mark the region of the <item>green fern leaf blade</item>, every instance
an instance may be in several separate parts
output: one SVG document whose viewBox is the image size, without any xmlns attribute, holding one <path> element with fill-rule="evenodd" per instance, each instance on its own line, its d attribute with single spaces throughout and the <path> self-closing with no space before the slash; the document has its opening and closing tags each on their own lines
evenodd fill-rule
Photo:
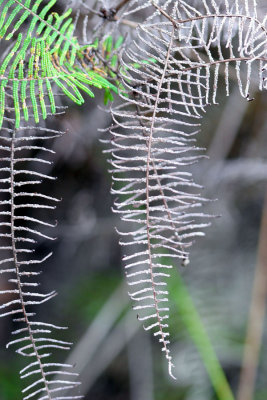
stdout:
<svg viewBox="0 0 267 400">
<path fill-rule="evenodd" d="M 29 121 L 29 111 L 27 107 L 31 106 L 35 122 L 39 123 L 40 117 L 47 119 L 47 109 L 49 105 L 52 114 L 56 113 L 55 99 L 52 86 L 52 82 L 72 101 L 79 105 L 84 104 L 83 92 L 94 98 L 94 94 L 90 86 L 117 92 L 117 88 L 101 75 L 103 71 L 89 70 L 85 71 L 75 64 L 78 52 L 82 62 L 84 55 L 84 50 L 80 47 L 77 39 L 73 35 L 74 29 L 72 18 L 68 18 L 71 13 L 70 9 L 61 16 L 56 13 L 50 14 L 45 21 L 44 19 L 56 0 L 51 0 L 39 13 L 39 8 L 44 0 L 36 0 L 31 7 L 31 0 L 26 0 L 23 4 L 21 0 L 10 0 L 6 3 L 0 0 L 0 4 L 5 3 L 4 9 L 6 13 L 11 12 L 7 21 L 5 13 L 1 13 L 1 34 L 6 35 L 10 25 L 15 24 L 12 31 L 6 36 L 11 39 L 15 32 L 27 18 L 31 18 L 30 25 L 24 38 L 20 32 L 13 47 L 2 62 L 0 70 L 1 86 L 1 110 L 0 127 L 2 126 L 5 109 L 6 85 L 12 88 L 14 107 L 15 127 L 19 128 L 22 120 Z M 109 53 L 113 47 L 113 40 L 108 39 L 107 46 Z M 41 37 L 31 37 L 34 31 L 39 33 Z M 94 45 L 84 47 L 86 50 L 91 47 L 98 46 L 98 40 Z M 107 98 L 112 99 L 110 92 Z M 10 12 L 11 5 L 15 5 Z M 20 13 L 17 23 L 16 19 Z"/>
<path fill-rule="evenodd" d="M 2 125 L 5 112 L 5 88 L 8 82 L 8 80 L 6 79 L 4 80 L 2 80 L 0 88 L 0 128 Z"/>
<path fill-rule="evenodd" d="M 10 15 L 6 23 L 5 24 L 2 28 L 0 32 L 0 38 L 2 38 L 4 36 L 8 29 L 11 24 L 16 16 L 16 12 L 17 14 L 22 8 L 22 6 L 18 5 Z"/>
<path fill-rule="evenodd" d="M 114 70 L 115 69 L 118 63 L 118 57 L 117 55 L 113 55 L 111 59 L 111 66 Z"/>
<path fill-rule="evenodd" d="M 35 28 L 38 21 L 40 21 L 40 16 L 37 14 L 38 10 L 39 7 L 43 0 L 37 0 L 34 5 L 31 11 L 31 13 L 33 16 L 32 20 L 31 21 L 30 25 L 28 29 L 27 34 L 30 35 L 32 34 Z"/>
<path fill-rule="evenodd" d="M 32 40 L 31 53 L 31 55 L 29 60 L 28 71 L 28 78 L 31 80 L 34 74 L 34 62 L 36 47 L 36 40 L 34 37 Z"/>
<path fill-rule="evenodd" d="M 40 104 L 42 112 L 42 116 L 44 120 L 47 118 L 47 111 L 44 99 L 43 81 L 42 79 L 41 79 L 38 80 L 39 96 Z"/>
<path fill-rule="evenodd" d="M 23 80 L 21 86 L 21 100 L 22 108 L 24 116 L 25 121 L 28 121 L 29 119 L 29 114 L 27 105 L 26 101 L 27 97 L 27 87 L 28 83 L 27 80 Z"/>
<path fill-rule="evenodd" d="M 53 21 L 53 16 L 51 13 L 46 20 L 47 24 L 45 24 L 45 28 L 43 34 L 42 32 L 42 36 L 38 34 L 38 30 L 36 35 L 41 37 L 37 40 L 43 41 L 47 41 L 47 39 L 51 33 L 53 29 L 52 27 Z"/>
<path fill-rule="evenodd" d="M 66 60 L 67 53 L 68 53 L 71 46 L 71 45 L 70 41 L 66 41 L 64 45 L 62 50 L 59 50 L 60 58 L 60 62 L 59 60 L 60 65 L 63 65 Z M 72 42 L 75 43 L 75 46 L 72 46 L 71 51 L 69 64 L 72 66 L 74 65 L 76 59 L 77 53 L 77 52 L 79 49 L 79 45 L 77 39 L 73 38 L 72 37 Z M 73 25 L 71 25 L 68 30 L 67 34 L 65 35 L 69 38 L 71 38 L 73 34 Z"/>
<path fill-rule="evenodd" d="M 119 36 L 119 37 L 115 43 L 114 48 L 116 50 L 120 48 L 124 42 L 124 40 L 125 40 L 123 36 Z"/>
<path fill-rule="evenodd" d="M 24 60 L 26 56 L 26 52 L 30 44 L 30 38 L 25 38 L 27 39 L 23 42 L 22 43 L 22 48 L 16 52 L 17 54 L 17 55 L 14 60 L 10 69 L 9 76 L 9 78 L 14 79 L 15 79 L 15 72 L 19 64 Z M 20 67 L 19 68 L 19 79 L 23 79 L 23 74 Z"/>
<path fill-rule="evenodd" d="M 49 79 L 47 78 L 53 75 L 51 62 L 49 53 L 47 53 L 45 48 L 45 44 L 43 41 L 41 44 L 41 53 L 42 73 L 42 78 L 44 78 L 50 105 L 52 114 L 56 114 L 56 109 L 55 100 L 51 84 Z"/>
<path fill-rule="evenodd" d="M 24 46 L 23 46 L 22 50 L 18 52 L 18 54 L 15 59 L 10 69 L 9 75 L 9 79 L 11 79 L 13 84 L 13 98 L 15 114 L 15 127 L 17 130 L 20 126 L 20 121 L 21 117 L 20 113 L 19 94 L 19 89 L 20 81 L 15 78 L 15 72 L 16 70 L 21 57 L 21 51 L 23 51 Z M 22 72 L 20 67 L 19 74 L 22 75 Z M 20 43 L 21 39 L 21 37 L 18 42 Z"/>
<path fill-rule="evenodd" d="M 52 114 L 55 114 L 56 112 L 56 108 L 55 101 L 52 88 L 51 84 L 48 78 L 47 80 L 46 78 L 45 83 L 46 81 L 46 86 L 49 99 L 51 110 Z"/>
<path fill-rule="evenodd" d="M 9 40 L 13 38 L 14 33 L 18 31 L 19 30 L 21 26 L 29 16 L 30 15 L 30 11 L 24 11 L 23 15 L 21 16 L 14 26 L 13 30 L 6 36 L 6 40 Z M 31 0 L 27 0 L 24 5 L 28 8 L 30 6 Z M 19 5 L 19 7 L 20 7 L 22 8 L 23 7 Z"/>
<path fill-rule="evenodd" d="M 27 30 L 27 36 L 35 36 L 35 31 L 38 37 L 39 35 L 41 40 L 46 40 L 51 47 L 55 41 L 59 41 L 55 45 L 58 49 L 58 43 L 68 42 L 69 46 L 75 49 L 74 53 L 76 58 L 76 53 L 79 48 L 77 41 L 73 39 L 73 26 L 69 31 L 68 29 L 71 24 L 72 26 L 72 18 L 68 18 L 73 10 L 69 9 L 61 16 L 56 13 L 48 13 L 56 3 L 57 0 L 50 0 L 40 11 L 39 9 L 44 0 L 35 0 L 31 6 L 31 0 L 8 0 L 6 5 L 5 0 L 1 0 L 0 5 L 4 3 L 5 4 L 1 12 L 0 19 L 0 37 L 10 40 L 13 38 L 15 33 L 18 32 L 24 22 L 28 19 L 30 20 L 30 24 Z M 14 25 L 11 32 L 8 31 L 14 21 Z M 7 15 L 9 16 L 7 22 L 6 19 Z M 15 4 L 15 8 L 11 7 Z"/>
<path fill-rule="evenodd" d="M 73 82 L 73 84 L 82 90 L 86 93 L 91 97 L 94 98 L 94 94 L 87 86 L 83 85 L 79 79 L 79 76 L 74 76 L 71 75 L 67 77 Z"/>
<path fill-rule="evenodd" d="M 4 23 L 10 7 L 15 3 L 15 0 L 9 0 L 8 2 L 3 9 L 1 13 L 0 20 L 0 27 L 1 29 Z"/>
<path fill-rule="evenodd" d="M 84 100 L 79 91 L 75 86 L 68 78 L 64 77 L 59 78 L 55 77 L 53 79 L 57 86 L 62 89 L 63 93 L 76 104 L 80 105 L 84 103 Z M 61 81 L 60 79 L 61 79 L 70 87 L 72 88 L 77 97 L 71 92 L 68 89 Z"/>
<path fill-rule="evenodd" d="M 117 93 L 117 89 L 113 84 L 103 77 L 94 71 L 87 71 L 88 76 L 91 80 L 91 85 L 92 85 L 101 89 L 106 88 L 112 89 L 115 93 Z"/>
<path fill-rule="evenodd" d="M 67 21 L 61 26 L 65 19 L 65 14 L 61 16 L 57 15 L 59 14 L 54 14 L 54 16 L 57 20 L 55 24 L 54 22 L 53 28 L 54 26 L 53 33 L 49 37 L 47 40 L 48 44 L 52 47 L 52 45 L 56 40 L 59 37 L 63 38 L 62 39 L 62 41 L 66 39 L 65 32 L 67 28 L 71 23 L 72 22 L 72 18 L 67 19 Z"/>
<path fill-rule="evenodd" d="M 41 53 L 41 46 L 40 42 L 37 42 L 36 47 L 35 59 L 34 68 L 34 78 L 37 79 L 38 79 L 39 75 L 40 66 L 39 65 Z"/>
<path fill-rule="evenodd" d="M 73 65 L 75 61 L 77 52 L 77 49 L 73 47 L 72 46 L 70 60 L 70 65 Z"/>
<path fill-rule="evenodd" d="M 58 51 L 58 50 L 62 44 L 64 40 L 64 36 L 63 36 L 69 27 L 72 22 L 72 18 L 69 18 L 63 25 L 60 31 L 62 34 L 62 36 L 59 36 L 54 46 L 53 52 L 54 51 Z M 73 32 L 73 27 L 72 25 L 71 32 Z"/>
<path fill-rule="evenodd" d="M 13 97 L 15 113 L 15 125 L 16 129 L 19 129 L 20 127 L 21 114 L 20 113 L 19 94 L 19 82 L 18 80 L 14 80 L 13 83 Z"/>
<path fill-rule="evenodd" d="M 47 14 L 54 5 L 56 4 L 57 0 L 50 0 L 48 4 L 44 7 L 39 16 L 41 20 L 37 29 L 37 34 L 40 35 L 45 27 L 47 26 L 48 22 L 48 20 L 46 21 L 43 20 L 45 19 Z M 48 16 L 52 16 L 51 14 Z"/>
<path fill-rule="evenodd" d="M 30 38 L 27 38 L 24 43 L 23 47 L 23 51 L 21 52 L 20 57 L 19 66 L 18 79 L 21 80 L 21 92 L 20 90 L 21 98 L 22 110 L 23 112 L 25 121 L 28 121 L 29 117 L 28 109 L 27 106 L 26 102 L 27 94 L 27 86 L 28 82 L 24 78 L 24 61 L 26 50 L 27 50 L 29 46 L 31 41 Z"/>
<path fill-rule="evenodd" d="M 106 60 L 109 60 L 110 56 L 111 51 L 112 53 L 113 45 L 113 40 L 112 36 L 108 36 L 106 40 L 104 41 L 103 45 L 103 49 L 106 53 Z"/>
<path fill-rule="evenodd" d="M 43 40 L 40 44 L 40 50 L 41 60 L 42 78 L 44 78 L 48 76 L 48 59 L 50 58 L 47 58 L 46 45 L 44 41 Z"/>
<path fill-rule="evenodd" d="M 12 58 L 13 58 L 20 46 L 22 38 L 22 34 L 19 34 L 17 41 L 14 46 L 10 53 L 7 56 L 3 62 L 0 69 L 0 77 L 3 76 Z"/>
<path fill-rule="evenodd" d="M 36 123 L 39 123 L 39 117 L 38 106 L 36 98 L 36 92 L 35 88 L 36 80 L 32 79 L 30 82 L 30 94 L 31 102 L 33 107 L 33 111 L 34 117 Z"/>
<path fill-rule="evenodd" d="M 108 103 L 113 101 L 114 99 L 114 98 L 111 93 L 109 89 L 105 89 L 104 100 L 104 105 L 108 105 Z"/>
</svg>

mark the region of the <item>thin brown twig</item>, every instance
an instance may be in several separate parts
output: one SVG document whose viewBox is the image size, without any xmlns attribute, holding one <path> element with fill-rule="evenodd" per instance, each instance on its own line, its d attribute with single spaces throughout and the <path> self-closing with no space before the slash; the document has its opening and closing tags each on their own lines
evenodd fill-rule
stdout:
<svg viewBox="0 0 267 400">
<path fill-rule="evenodd" d="M 161 8 L 152 0 L 151 0 L 151 4 L 165 17 L 173 24 L 174 28 L 178 28 L 178 22 L 180 21 L 176 21 Z"/>
<path fill-rule="evenodd" d="M 86 6 L 94 15 L 98 15 L 99 17 L 111 22 L 119 21 L 122 24 L 128 26 L 132 28 L 137 28 L 138 24 L 130 20 L 126 19 L 122 19 L 117 15 L 120 10 L 130 1 L 128 0 L 122 0 L 116 7 L 108 8 L 107 9 L 102 7 L 99 11 L 92 9 L 87 6 Z"/>
<path fill-rule="evenodd" d="M 116 14 L 128 3 L 129 3 L 130 0 L 122 0 L 115 8 Z"/>
<path fill-rule="evenodd" d="M 116 14 L 114 17 L 114 21 L 118 21 L 122 24 L 130 27 L 135 29 L 137 28 L 139 24 L 127 19 L 120 19 Z"/>
<path fill-rule="evenodd" d="M 245 347 L 240 382 L 237 396 L 237 400 L 252 400 L 253 396 L 259 359 L 264 327 L 264 320 L 266 312 L 267 304 L 266 300 L 267 296 L 267 213 L 267 191 L 266 194 L 265 203 L 263 211 L 261 226 L 259 241 L 258 256 L 258 260 L 255 272 L 255 276 L 252 293 L 252 298 L 250 308 Z"/>
</svg>

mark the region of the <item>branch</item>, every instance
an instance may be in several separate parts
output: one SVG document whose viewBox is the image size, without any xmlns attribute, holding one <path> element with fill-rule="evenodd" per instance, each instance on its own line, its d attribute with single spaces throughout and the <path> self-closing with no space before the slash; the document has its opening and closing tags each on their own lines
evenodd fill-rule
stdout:
<svg viewBox="0 0 267 400">
<path fill-rule="evenodd" d="M 130 0 L 122 0 L 115 8 L 116 14 L 128 3 L 129 3 Z"/>
</svg>

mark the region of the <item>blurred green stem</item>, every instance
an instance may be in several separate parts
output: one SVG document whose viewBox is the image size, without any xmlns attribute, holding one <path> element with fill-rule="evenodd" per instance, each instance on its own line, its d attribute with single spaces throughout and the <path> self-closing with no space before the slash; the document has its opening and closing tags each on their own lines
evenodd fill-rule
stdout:
<svg viewBox="0 0 267 400">
<path fill-rule="evenodd" d="M 234 397 L 223 370 L 219 362 L 199 314 L 195 306 L 188 290 L 180 274 L 178 272 L 178 277 L 175 281 L 176 288 L 173 290 L 175 301 L 179 310 L 179 314 L 187 330 L 201 357 L 206 369 L 215 392 L 217 394 L 218 400 L 234 400 Z"/>
</svg>

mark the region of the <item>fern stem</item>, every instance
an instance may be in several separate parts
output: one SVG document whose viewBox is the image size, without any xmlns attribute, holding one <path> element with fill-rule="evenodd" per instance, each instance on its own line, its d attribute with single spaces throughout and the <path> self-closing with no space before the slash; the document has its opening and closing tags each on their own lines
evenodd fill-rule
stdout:
<svg viewBox="0 0 267 400">
<path fill-rule="evenodd" d="M 48 400 L 52 400 L 50 392 L 46 378 L 40 355 L 36 347 L 36 345 L 31 328 L 31 324 L 28 318 L 25 305 L 20 275 L 20 266 L 17 257 L 16 241 L 15 232 L 15 188 L 14 184 L 15 160 L 15 145 L 16 129 L 14 129 L 12 136 L 11 145 L 10 168 L 10 186 L 11 208 L 11 230 L 12 252 L 13 258 L 16 271 L 16 276 L 20 302 L 22 310 L 23 318 L 27 328 L 29 335 L 30 340 L 37 360 L 40 368 L 40 371 L 44 385 Z"/>
<path fill-rule="evenodd" d="M 234 396 L 227 380 L 224 372 L 217 357 L 208 335 L 204 325 L 191 297 L 190 294 L 182 277 L 178 271 L 175 284 L 175 290 L 173 290 L 175 301 L 179 310 L 179 314 L 187 330 L 201 357 L 206 369 L 215 392 L 219 400 L 234 400 Z"/>
<path fill-rule="evenodd" d="M 163 331 L 161 319 L 158 307 L 158 302 L 155 285 L 151 245 L 150 228 L 150 189 L 149 191 L 150 183 L 150 164 L 152 160 L 151 156 L 152 148 L 152 144 L 155 122 L 161 90 L 164 82 L 173 43 L 174 31 L 175 31 L 174 27 L 173 27 L 169 45 L 166 55 L 165 63 L 162 75 L 158 85 L 157 96 L 155 102 L 150 131 L 147 147 L 148 147 L 147 154 L 146 177 L 146 226 L 147 232 L 148 250 L 149 262 L 150 274 L 153 292 L 154 302 L 157 319 L 159 325 L 159 329 L 161 333 L 161 338 L 163 347 L 163 351 L 165 351 L 166 355 L 169 365 L 169 374 L 175 379 L 172 373 L 172 364 L 171 359 Z"/>
<path fill-rule="evenodd" d="M 116 14 L 128 3 L 129 3 L 129 0 L 122 0 L 115 8 Z"/>
</svg>

